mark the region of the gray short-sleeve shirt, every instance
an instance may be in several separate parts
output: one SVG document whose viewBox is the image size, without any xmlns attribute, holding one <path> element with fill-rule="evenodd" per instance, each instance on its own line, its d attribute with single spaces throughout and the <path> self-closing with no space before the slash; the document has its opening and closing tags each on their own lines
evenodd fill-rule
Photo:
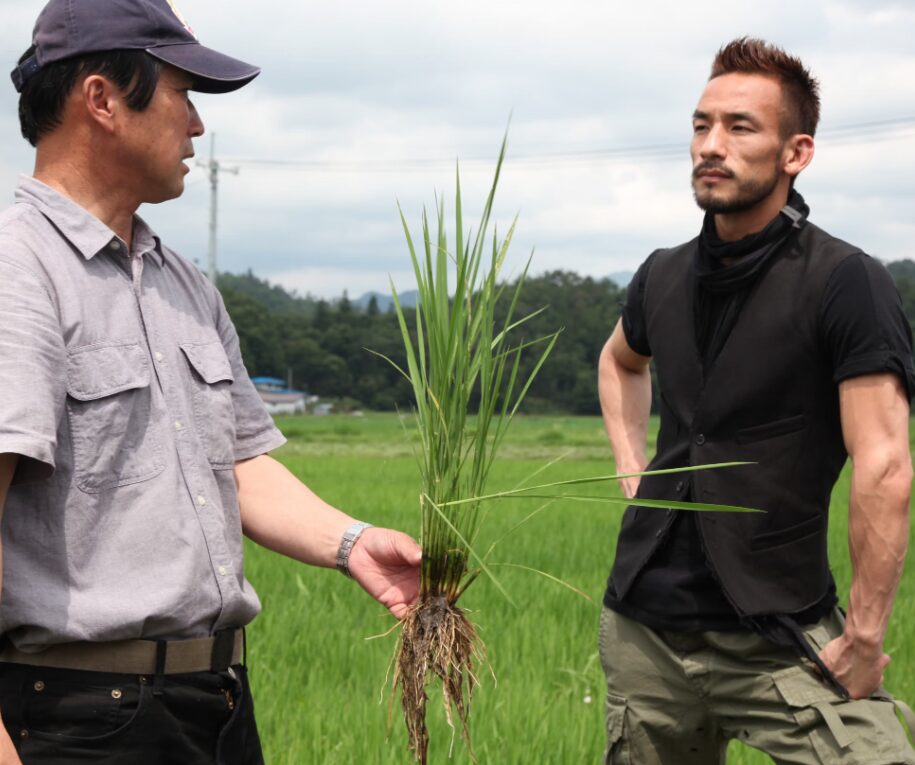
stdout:
<svg viewBox="0 0 915 765">
<path fill-rule="evenodd" d="M 266 452 L 285 442 L 252 386 L 241 360 L 237 335 L 217 291 L 195 267 L 164 246 L 140 218 L 135 219 L 132 251 L 111 230 L 74 202 L 32 178 L 22 178 L 13 207 L 0 214 L 0 452 L 21 455 L 3 516 L 3 590 L 0 599 L 0 631 L 23 651 L 68 641 L 201 637 L 221 628 L 247 625 L 261 607 L 243 573 L 242 534 L 232 465 Z"/>
</svg>

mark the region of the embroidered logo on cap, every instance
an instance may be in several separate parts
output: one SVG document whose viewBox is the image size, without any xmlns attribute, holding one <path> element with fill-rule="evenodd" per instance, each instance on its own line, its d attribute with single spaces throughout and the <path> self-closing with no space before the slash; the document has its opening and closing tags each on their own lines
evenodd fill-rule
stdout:
<svg viewBox="0 0 915 765">
<path fill-rule="evenodd" d="M 198 39 L 196 34 L 192 28 L 187 22 L 175 4 L 174 0 L 166 0 L 166 2 L 179 21 L 190 34 L 196 39 Z"/>
</svg>

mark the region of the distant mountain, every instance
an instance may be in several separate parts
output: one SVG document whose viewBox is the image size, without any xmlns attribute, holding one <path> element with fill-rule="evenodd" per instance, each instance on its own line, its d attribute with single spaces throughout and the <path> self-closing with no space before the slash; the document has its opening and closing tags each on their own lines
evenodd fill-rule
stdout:
<svg viewBox="0 0 915 765">
<path fill-rule="evenodd" d="M 280 286 L 258 277 L 257 278 L 250 269 L 246 272 L 241 274 L 222 272 L 218 273 L 217 284 L 220 290 L 228 289 L 246 296 L 252 299 L 271 313 L 287 315 L 296 315 L 311 318 L 314 314 L 317 300 L 310 296 L 303 297 Z"/>
<path fill-rule="evenodd" d="M 393 309 L 393 299 L 390 293 L 380 293 L 375 291 L 371 291 L 364 294 L 357 299 L 353 301 L 353 306 L 362 311 L 366 311 L 373 296 L 375 297 L 380 312 L 384 313 Z M 416 306 L 418 297 L 418 291 L 413 290 L 397 293 L 402 306 L 411 308 Z"/>
<path fill-rule="evenodd" d="M 619 287 L 623 289 L 627 287 L 634 275 L 634 272 L 630 271 L 620 271 L 609 274 L 608 278 L 612 281 Z"/>
<path fill-rule="evenodd" d="M 288 291 L 279 285 L 271 284 L 268 280 L 257 277 L 249 269 L 246 273 L 236 274 L 221 271 L 218 277 L 219 288 L 242 294 L 256 302 L 270 313 L 284 315 L 298 315 L 311 319 L 314 315 L 318 304 L 323 301 L 331 306 L 338 304 L 344 298 L 330 299 L 325 301 L 310 295 L 302 296 L 293 291 Z M 372 297 L 376 298 L 379 311 L 385 313 L 393 309 L 393 300 L 390 294 L 371 291 L 349 302 L 353 309 L 361 313 L 367 310 Z M 416 306 L 418 293 L 415 289 L 399 294 L 402 306 L 412 308 Z"/>
<path fill-rule="evenodd" d="M 909 279 L 915 279 L 915 262 L 909 259 L 904 259 L 886 264 L 888 270 L 895 280 L 898 282 L 900 278 Z"/>
</svg>

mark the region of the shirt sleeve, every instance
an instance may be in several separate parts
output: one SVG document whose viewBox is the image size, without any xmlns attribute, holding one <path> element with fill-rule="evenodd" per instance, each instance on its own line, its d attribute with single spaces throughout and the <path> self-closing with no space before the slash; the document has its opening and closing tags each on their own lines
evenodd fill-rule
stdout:
<svg viewBox="0 0 915 765">
<path fill-rule="evenodd" d="M 903 310 L 901 298 L 889 272 L 874 258 L 861 253 L 847 258 L 836 267 L 827 284 L 820 315 L 821 326 L 831 358 L 834 379 L 836 383 L 862 375 L 888 372 L 897 374 L 903 383 L 910 401 L 915 393 L 915 373 L 913 369 L 911 328 Z"/>
<path fill-rule="evenodd" d="M 14 485 L 48 478 L 54 471 L 58 427 L 66 401 L 66 351 L 55 305 L 43 282 L 28 270 L 14 263 L 0 259 L 0 453 L 18 454 L 20 458 L 13 479 Z"/>
<path fill-rule="evenodd" d="M 627 343 L 633 351 L 648 358 L 652 355 L 648 339 L 644 308 L 644 294 L 650 268 L 656 253 L 652 253 L 641 265 L 628 286 L 621 312 L 622 327 Z"/>
<path fill-rule="evenodd" d="M 216 326 L 231 365 L 234 381 L 232 388 L 233 407 L 235 412 L 236 435 L 234 452 L 236 461 L 246 460 L 266 453 L 284 444 L 286 439 L 275 425 L 252 383 L 242 360 L 239 340 L 234 326 L 225 308 L 221 295 L 214 288 L 217 304 Z"/>
</svg>

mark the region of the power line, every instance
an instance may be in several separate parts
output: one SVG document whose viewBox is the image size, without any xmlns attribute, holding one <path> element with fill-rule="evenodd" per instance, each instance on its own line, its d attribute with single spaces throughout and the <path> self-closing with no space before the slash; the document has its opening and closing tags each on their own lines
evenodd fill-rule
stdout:
<svg viewBox="0 0 915 765">
<path fill-rule="evenodd" d="M 582 149 L 561 150 L 513 154 L 511 159 L 514 164 L 547 165 L 567 165 L 605 161 L 663 161 L 686 158 L 687 142 L 679 142 Z M 308 170 L 326 172 L 395 172 L 424 170 L 432 167 L 453 166 L 456 161 L 452 158 L 422 158 L 347 160 L 255 158 L 250 157 L 233 157 L 228 159 L 236 165 L 257 166 L 267 168 Z M 817 139 L 818 143 L 830 145 L 846 145 L 874 139 L 882 141 L 910 137 L 915 129 L 915 115 L 826 127 L 821 130 Z M 461 166 L 492 163 L 492 157 L 473 156 L 460 159 Z"/>
</svg>

